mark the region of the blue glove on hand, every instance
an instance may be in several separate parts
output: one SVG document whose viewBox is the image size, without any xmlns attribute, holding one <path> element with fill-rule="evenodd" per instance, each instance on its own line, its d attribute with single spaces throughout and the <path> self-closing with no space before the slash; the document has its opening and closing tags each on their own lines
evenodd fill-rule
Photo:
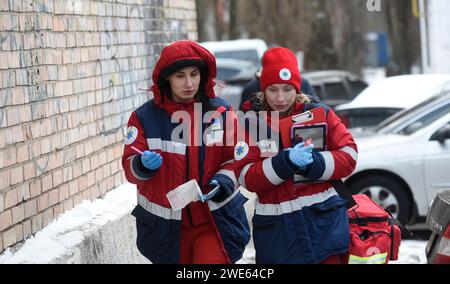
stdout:
<svg viewBox="0 0 450 284">
<path fill-rule="evenodd" d="M 220 187 L 219 182 L 215 180 L 211 180 L 209 184 L 215 186 L 209 193 L 200 195 L 200 200 L 203 202 L 205 202 L 212 199 L 219 191 Z"/>
<path fill-rule="evenodd" d="M 301 142 L 294 146 L 296 147 L 290 149 L 289 156 L 290 161 L 297 166 L 302 170 L 304 170 L 305 169 L 307 165 L 311 164 L 313 161 L 312 154 L 312 150 L 314 147 L 313 143 L 307 146 L 304 146 L 305 142 Z"/>
<path fill-rule="evenodd" d="M 160 154 L 158 153 L 146 150 L 146 152 L 145 150 L 142 156 L 141 154 L 141 159 L 142 163 L 147 169 L 152 170 L 156 170 L 161 166 L 162 162 L 162 158 Z"/>
</svg>

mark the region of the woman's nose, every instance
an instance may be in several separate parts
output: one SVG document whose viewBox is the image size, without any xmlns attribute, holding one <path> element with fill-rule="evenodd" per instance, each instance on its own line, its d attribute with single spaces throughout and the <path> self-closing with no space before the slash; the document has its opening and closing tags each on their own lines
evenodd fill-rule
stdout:
<svg viewBox="0 0 450 284">
<path fill-rule="evenodd" d="M 284 97 L 283 94 L 278 94 L 277 97 L 277 101 L 279 102 L 283 102 L 284 101 Z"/>
<path fill-rule="evenodd" d="M 188 87 L 191 87 L 193 84 L 193 82 L 191 78 L 187 77 L 185 81 L 185 85 Z"/>
</svg>

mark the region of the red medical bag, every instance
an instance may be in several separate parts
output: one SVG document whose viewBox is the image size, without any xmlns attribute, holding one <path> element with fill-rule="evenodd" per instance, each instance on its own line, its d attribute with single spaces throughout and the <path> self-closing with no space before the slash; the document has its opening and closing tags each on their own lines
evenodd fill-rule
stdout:
<svg viewBox="0 0 450 284">
<path fill-rule="evenodd" d="M 386 264 L 391 260 L 397 260 L 402 237 L 404 235 L 413 236 L 407 229 L 387 211 L 377 204 L 371 198 L 364 194 L 351 195 L 349 190 L 342 181 L 333 181 L 333 185 L 336 190 L 347 202 L 350 231 L 350 241 L 348 253 L 341 258 L 344 263 L 353 264 Z"/>
<path fill-rule="evenodd" d="M 352 195 L 357 205 L 348 210 L 350 229 L 350 242 L 349 246 L 348 259 L 347 263 L 352 264 L 387 264 L 389 260 L 397 260 L 402 235 L 401 231 L 403 226 L 386 211 L 366 195 L 361 194 L 357 195 Z"/>
</svg>

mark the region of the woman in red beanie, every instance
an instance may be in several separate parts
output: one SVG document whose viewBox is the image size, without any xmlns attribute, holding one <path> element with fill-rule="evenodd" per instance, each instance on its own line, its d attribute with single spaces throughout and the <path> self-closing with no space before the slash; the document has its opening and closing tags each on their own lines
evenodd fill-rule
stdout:
<svg viewBox="0 0 450 284">
<path fill-rule="evenodd" d="M 226 112 L 233 109 L 223 100 L 215 97 L 213 86 L 216 75 L 216 66 L 215 59 L 209 51 L 192 41 L 178 41 L 164 48 L 153 72 L 153 99 L 133 111 L 129 120 L 122 162 L 126 177 L 129 182 L 137 185 L 138 192 L 137 205 L 131 214 L 136 217 L 137 233 L 137 245 L 140 252 L 153 263 L 178 264 L 219 264 L 233 263 L 240 259 L 250 238 L 250 232 L 243 205 L 247 199 L 239 192 L 232 165 L 234 154 L 234 147 L 225 143 L 226 137 L 223 132 Z M 181 210 L 174 210 L 165 195 L 190 180 L 196 180 L 204 194 L 219 184 L 219 192 L 209 200 L 191 202 Z M 187 114 L 186 122 L 174 123 L 175 113 Z M 182 142 L 176 140 L 181 135 L 173 135 L 184 123 L 188 133 L 182 132 Z M 206 111 L 214 111 L 217 115 L 213 120 L 206 118 Z M 204 136 L 212 138 L 205 144 L 196 140 Z"/>
<path fill-rule="evenodd" d="M 267 124 L 274 125 L 276 113 L 280 118 L 279 146 L 272 140 L 259 139 L 256 147 L 249 146 L 248 154 L 236 163 L 239 183 L 250 191 L 257 193 L 257 199 L 253 224 L 253 235 L 256 252 L 256 264 L 291 263 L 339 263 L 339 255 L 347 252 L 349 243 L 349 226 L 345 202 L 338 194 L 330 181 L 341 179 L 351 174 L 356 165 L 357 155 L 357 148 L 352 136 L 332 110 L 324 104 L 311 102 L 300 92 L 301 78 L 295 54 L 287 48 L 278 47 L 267 50 L 262 59 L 261 89 L 260 100 L 269 115 L 265 116 Z M 319 137 L 314 141 L 296 141 L 292 139 L 311 128 L 323 129 L 323 136 Z M 293 116 L 310 111 L 311 116 L 303 116 L 303 125 L 308 125 L 307 129 L 300 129 L 299 133 L 290 133 Z M 315 147 L 314 142 L 320 143 L 321 137 L 324 141 Z M 289 124 L 287 131 L 282 125 Z"/>
</svg>

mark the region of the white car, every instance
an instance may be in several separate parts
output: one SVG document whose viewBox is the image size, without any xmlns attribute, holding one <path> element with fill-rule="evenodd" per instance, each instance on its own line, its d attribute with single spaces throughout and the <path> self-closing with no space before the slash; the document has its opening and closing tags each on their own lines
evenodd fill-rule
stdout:
<svg viewBox="0 0 450 284">
<path fill-rule="evenodd" d="M 231 59 L 227 59 L 219 58 L 216 60 L 217 70 L 217 74 L 216 79 L 223 82 L 232 84 L 237 85 L 245 86 L 247 83 L 255 78 L 255 75 L 258 70 L 256 66 L 250 61 Z"/>
<path fill-rule="evenodd" d="M 345 182 L 353 193 L 366 193 L 382 206 L 390 211 L 396 218 L 405 223 L 411 223 L 417 220 L 417 217 L 425 217 L 429 205 L 433 198 L 440 190 L 450 188 L 450 91 L 434 97 L 410 109 L 398 113 L 381 124 L 370 132 L 353 132 L 358 148 L 359 155 L 356 169 Z"/>
<path fill-rule="evenodd" d="M 240 40 L 219 41 L 215 41 L 203 42 L 199 44 L 207 49 L 217 58 L 233 59 L 250 61 L 259 68 L 261 64 L 260 60 L 268 47 L 264 40 L 258 39 L 238 39 Z"/>
<path fill-rule="evenodd" d="M 333 108 L 344 103 L 348 103 L 356 98 L 362 91 L 368 87 L 368 84 L 356 75 L 347 71 L 335 70 L 329 70 L 327 71 L 315 71 L 302 73 L 302 78 L 307 79 L 314 89 L 315 93 L 319 97 L 321 102 Z"/>
<path fill-rule="evenodd" d="M 434 75 L 406 75 L 389 77 L 372 84 L 358 95 L 354 100 L 349 103 L 340 105 L 335 108 L 336 113 L 348 128 L 355 128 L 374 127 L 385 119 L 401 110 L 410 108 L 414 106 L 436 94 L 445 90 L 450 90 L 450 74 Z"/>
<path fill-rule="evenodd" d="M 227 59 L 219 58 L 216 60 L 217 64 L 217 80 L 225 84 L 216 84 L 215 89 L 215 95 L 224 99 L 231 104 L 234 110 L 238 110 L 240 105 L 243 88 L 254 78 L 257 71 L 257 67 L 252 62 L 248 61 L 233 59 Z"/>
</svg>

